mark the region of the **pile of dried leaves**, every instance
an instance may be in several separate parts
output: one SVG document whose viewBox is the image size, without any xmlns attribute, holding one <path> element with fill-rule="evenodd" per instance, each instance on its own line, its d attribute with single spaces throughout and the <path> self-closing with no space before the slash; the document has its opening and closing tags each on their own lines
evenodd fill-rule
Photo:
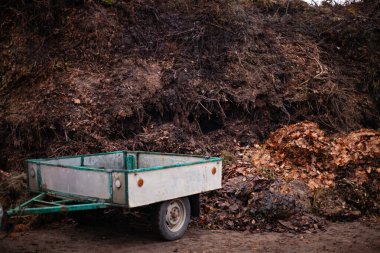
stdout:
<svg viewBox="0 0 380 253">
<path fill-rule="evenodd" d="M 363 214 L 379 213 L 380 187 L 380 132 L 372 130 L 364 129 L 338 137 L 327 136 L 315 123 L 306 121 L 281 128 L 271 134 L 266 143 L 249 148 L 237 148 L 234 152 L 238 156 L 232 164 L 227 163 L 224 175 L 224 188 L 205 197 L 203 206 L 204 214 L 200 219 L 201 224 L 213 228 L 223 228 L 243 230 L 275 230 L 312 231 L 323 227 L 324 219 L 314 215 L 319 215 L 331 219 L 351 219 L 356 218 Z M 231 154 L 223 153 L 229 159 Z"/>
</svg>

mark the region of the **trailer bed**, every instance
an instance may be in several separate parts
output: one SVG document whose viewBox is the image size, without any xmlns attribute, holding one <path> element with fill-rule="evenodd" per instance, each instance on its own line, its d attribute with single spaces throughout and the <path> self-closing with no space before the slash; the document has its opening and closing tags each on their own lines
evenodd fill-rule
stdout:
<svg viewBox="0 0 380 253">
<path fill-rule="evenodd" d="M 43 159 L 33 159 L 27 160 L 28 186 L 31 192 L 54 194 L 59 196 L 70 197 L 87 201 L 93 201 L 131 208 L 196 194 L 221 188 L 222 176 L 222 158 L 213 157 L 147 152 L 116 151 L 116 152 L 72 156 Z"/>
</svg>

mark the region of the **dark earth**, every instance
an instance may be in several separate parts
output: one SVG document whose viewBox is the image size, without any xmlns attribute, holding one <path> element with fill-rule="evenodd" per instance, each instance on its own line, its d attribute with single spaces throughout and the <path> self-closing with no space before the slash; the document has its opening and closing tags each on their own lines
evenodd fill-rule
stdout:
<svg viewBox="0 0 380 253">
<path fill-rule="evenodd" d="M 164 242 L 149 232 L 138 229 L 133 229 L 126 230 L 124 226 L 109 226 L 102 224 L 96 224 L 79 227 L 72 225 L 54 225 L 13 235 L 0 240 L 0 252 L 4 253 L 49 252 L 92 252 L 96 253 L 111 252 L 228 252 L 307 252 L 311 253 L 318 252 L 347 252 L 354 253 L 358 252 L 375 253 L 380 252 L 380 223 L 365 224 L 361 222 L 352 222 L 350 223 L 332 223 L 328 225 L 326 231 L 308 234 L 277 233 L 271 232 L 261 233 L 239 232 L 224 230 L 206 230 L 191 228 L 182 239 L 171 242 Z"/>
</svg>

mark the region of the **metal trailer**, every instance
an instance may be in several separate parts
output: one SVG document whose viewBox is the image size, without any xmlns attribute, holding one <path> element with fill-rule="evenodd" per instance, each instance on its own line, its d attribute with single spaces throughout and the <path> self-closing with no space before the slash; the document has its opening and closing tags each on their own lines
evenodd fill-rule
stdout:
<svg viewBox="0 0 380 253">
<path fill-rule="evenodd" d="M 199 193 L 222 188 L 222 158 L 175 154 L 147 152 L 116 151 L 115 152 L 70 156 L 44 159 L 31 159 L 26 161 L 26 171 L 28 182 L 28 190 L 38 195 L 15 208 L 4 213 L 8 216 L 24 214 L 40 214 L 102 209 L 112 207 L 134 208 L 156 203 L 155 224 L 153 224 L 161 236 L 167 240 L 175 240 L 181 238 L 186 231 L 191 215 L 196 215 L 199 210 Z"/>
</svg>

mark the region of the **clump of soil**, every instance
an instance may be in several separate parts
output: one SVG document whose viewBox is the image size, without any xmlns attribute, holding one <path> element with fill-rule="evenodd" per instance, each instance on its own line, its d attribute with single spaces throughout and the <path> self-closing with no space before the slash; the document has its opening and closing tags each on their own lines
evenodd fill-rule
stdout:
<svg viewBox="0 0 380 253">
<path fill-rule="evenodd" d="M 1 170 L 0 171 L 0 202 L 4 209 L 6 210 L 12 206 L 20 204 L 27 198 L 28 194 L 26 190 L 26 176 L 24 173 L 15 175 L 12 175 Z"/>
</svg>

